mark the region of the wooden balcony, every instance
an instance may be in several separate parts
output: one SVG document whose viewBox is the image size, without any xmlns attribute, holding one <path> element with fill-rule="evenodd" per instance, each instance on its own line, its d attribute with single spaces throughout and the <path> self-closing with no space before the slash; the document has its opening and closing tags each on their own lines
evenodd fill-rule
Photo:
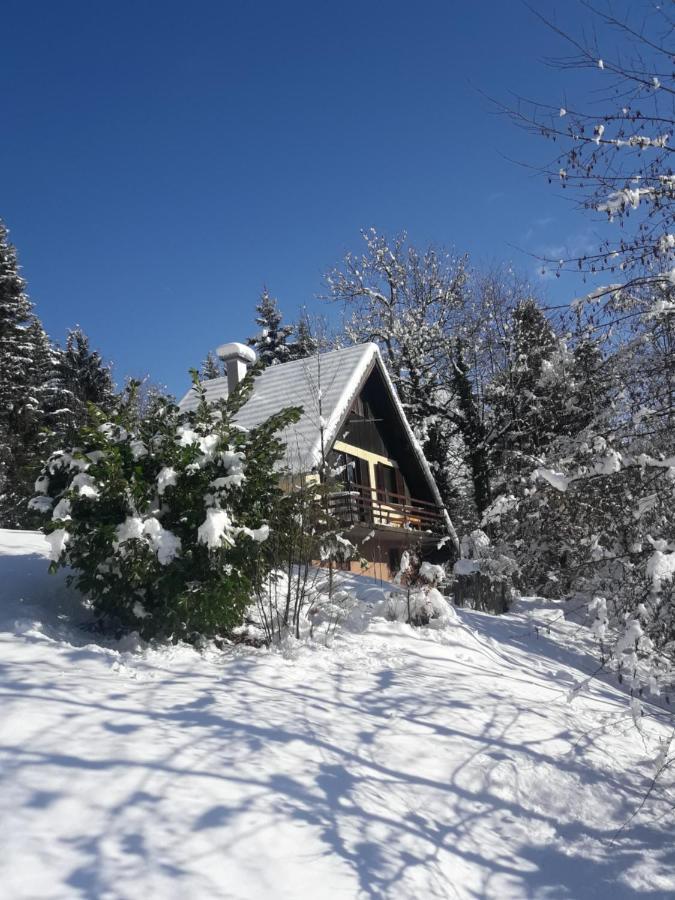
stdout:
<svg viewBox="0 0 675 900">
<path fill-rule="evenodd" d="M 346 525 L 376 527 L 396 528 L 438 532 L 444 529 L 444 519 L 441 509 L 433 502 L 415 499 L 387 490 L 376 489 L 365 485 L 350 483 L 346 489 L 330 494 L 330 506 L 332 514 Z"/>
</svg>

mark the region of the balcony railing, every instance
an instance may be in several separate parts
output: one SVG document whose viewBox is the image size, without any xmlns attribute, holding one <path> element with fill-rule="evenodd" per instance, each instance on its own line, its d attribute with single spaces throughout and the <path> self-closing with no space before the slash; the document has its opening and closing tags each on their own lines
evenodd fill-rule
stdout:
<svg viewBox="0 0 675 900">
<path fill-rule="evenodd" d="M 330 494 L 330 511 L 343 523 L 353 525 L 361 524 L 365 525 L 437 531 L 442 529 L 444 522 L 441 510 L 435 503 L 411 498 L 394 492 L 358 484 L 350 483 L 346 489 Z"/>
</svg>

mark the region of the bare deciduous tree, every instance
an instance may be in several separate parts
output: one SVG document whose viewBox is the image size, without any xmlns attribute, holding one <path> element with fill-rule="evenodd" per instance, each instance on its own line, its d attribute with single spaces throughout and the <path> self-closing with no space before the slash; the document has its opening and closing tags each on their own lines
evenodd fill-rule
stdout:
<svg viewBox="0 0 675 900">
<path fill-rule="evenodd" d="M 542 170 L 550 182 L 571 193 L 581 207 L 595 212 L 611 226 L 606 237 L 589 253 L 569 258 L 543 260 L 555 271 L 578 271 L 592 278 L 602 273 L 635 287 L 648 283 L 670 284 L 675 260 L 674 208 L 675 188 L 672 139 L 675 122 L 675 84 L 672 4 L 633 4 L 624 17 L 613 13 L 611 3 L 604 8 L 579 0 L 587 27 L 568 31 L 532 8 L 533 13 L 560 37 L 570 53 L 547 61 L 564 73 L 571 69 L 589 71 L 589 84 L 580 99 L 562 91 L 559 103 L 520 97 L 514 105 L 499 104 L 518 125 L 552 142 L 557 153 Z M 593 300 L 612 295 L 613 284 L 596 291 Z"/>
</svg>

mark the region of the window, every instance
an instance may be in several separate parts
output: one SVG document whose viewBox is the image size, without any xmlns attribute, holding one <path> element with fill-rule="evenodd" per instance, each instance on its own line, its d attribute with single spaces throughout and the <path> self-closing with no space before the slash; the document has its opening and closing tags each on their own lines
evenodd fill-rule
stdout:
<svg viewBox="0 0 675 900">
<path fill-rule="evenodd" d="M 398 493 L 397 489 L 396 470 L 392 466 L 376 463 L 376 478 L 378 495 L 378 499 L 382 502 L 400 502 L 395 495 Z"/>
<path fill-rule="evenodd" d="M 399 469 L 392 466 L 377 463 L 375 467 L 376 481 L 379 502 L 404 504 L 406 501 L 406 488 L 405 481 Z"/>
<path fill-rule="evenodd" d="M 359 458 L 343 452 L 335 452 L 331 459 L 331 466 L 335 472 L 336 482 L 343 484 L 346 489 L 351 485 L 357 485 L 366 487 L 370 486 L 369 472 L 367 462 Z"/>
</svg>

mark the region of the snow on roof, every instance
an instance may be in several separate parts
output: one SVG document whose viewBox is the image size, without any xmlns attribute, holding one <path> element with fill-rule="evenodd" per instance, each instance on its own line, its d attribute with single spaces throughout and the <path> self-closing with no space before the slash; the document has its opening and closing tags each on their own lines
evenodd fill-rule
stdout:
<svg viewBox="0 0 675 900">
<path fill-rule="evenodd" d="M 321 461 L 321 417 L 324 421 L 324 442 L 329 447 L 379 352 L 376 344 L 370 343 L 347 347 L 304 359 L 269 366 L 255 379 L 252 396 L 236 416 L 236 422 L 249 430 L 284 408 L 291 406 L 300 406 L 304 409 L 300 419 L 281 434 L 286 447 L 285 465 L 292 472 L 310 472 Z M 208 400 L 214 401 L 228 396 L 228 378 L 224 376 L 202 382 Z M 188 410 L 196 408 L 198 401 L 195 391 L 191 388 L 180 401 L 179 406 Z"/>
<path fill-rule="evenodd" d="M 355 398 L 363 386 L 373 366 L 377 365 L 388 387 L 402 426 L 411 442 L 436 502 L 443 508 L 442 499 L 421 447 L 411 428 L 376 344 L 366 343 L 331 351 L 304 359 L 268 366 L 255 380 L 252 396 L 237 414 L 235 422 L 248 429 L 256 427 L 272 415 L 289 406 L 300 406 L 303 410 L 299 421 L 285 429 L 281 436 L 286 448 L 282 467 L 295 474 L 312 472 L 321 462 L 321 419 L 324 423 L 324 443 L 326 450 L 330 449 Z M 214 401 L 228 396 L 228 378 L 224 376 L 202 382 L 208 400 Z M 196 392 L 191 388 L 180 401 L 179 406 L 186 410 L 195 409 L 198 403 Z M 456 544 L 457 540 L 451 521 L 445 511 L 446 526 Z"/>
</svg>

